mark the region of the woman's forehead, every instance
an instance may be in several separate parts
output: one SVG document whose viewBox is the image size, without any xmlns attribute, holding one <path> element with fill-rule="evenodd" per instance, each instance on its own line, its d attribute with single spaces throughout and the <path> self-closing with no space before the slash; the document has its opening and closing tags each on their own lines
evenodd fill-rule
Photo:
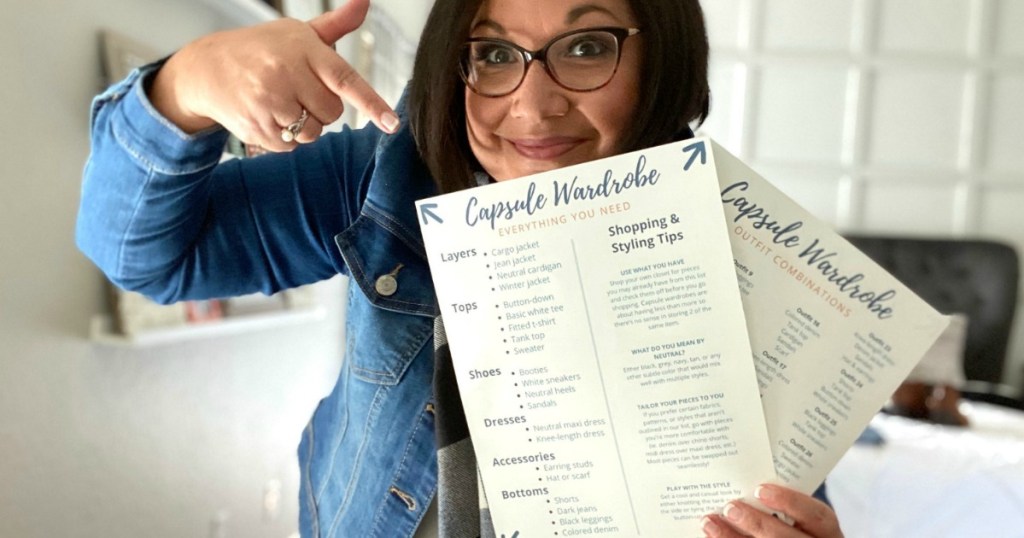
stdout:
<svg viewBox="0 0 1024 538">
<path fill-rule="evenodd" d="M 484 0 L 481 5 L 472 24 L 471 32 L 483 31 L 500 35 L 507 35 L 543 38 L 568 29 L 596 25 L 634 25 L 635 21 L 627 0 Z"/>
</svg>

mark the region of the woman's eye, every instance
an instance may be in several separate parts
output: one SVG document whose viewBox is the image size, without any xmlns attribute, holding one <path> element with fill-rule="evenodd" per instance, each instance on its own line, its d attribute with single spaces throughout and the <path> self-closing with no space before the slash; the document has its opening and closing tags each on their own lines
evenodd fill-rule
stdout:
<svg viewBox="0 0 1024 538">
<path fill-rule="evenodd" d="M 514 52 L 509 47 L 498 45 L 494 45 L 478 49 L 476 56 L 478 61 L 492 65 L 497 65 L 513 63 L 516 61 Z"/>
<path fill-rule="evenodd" d="M 608 52 L 609 46 L 603 42 L 592 38 L 587 38 L 578 40 L 572 43 L 568 49 L 568 55 L 578 57 L 588 57 L 599 56 Z"/>
</svg>

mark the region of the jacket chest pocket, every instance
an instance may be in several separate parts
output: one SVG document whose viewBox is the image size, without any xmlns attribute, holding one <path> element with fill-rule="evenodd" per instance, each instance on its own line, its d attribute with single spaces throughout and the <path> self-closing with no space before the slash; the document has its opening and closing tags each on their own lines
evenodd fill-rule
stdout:
<svg viewBox="0 0 1024 538">
<path fill-rule="evenodd" d="M 437 305 L 428 267 L 422 255 L 369 216 L 360 215 L 349 229 L 334 237 L 351 277 L 346 325 L 346 362 L 353 375 L 368 382 L 393 385 L 398 383 L 409 365 L 433 335 L 433 319 L 437 314 Z"/>
</svg>

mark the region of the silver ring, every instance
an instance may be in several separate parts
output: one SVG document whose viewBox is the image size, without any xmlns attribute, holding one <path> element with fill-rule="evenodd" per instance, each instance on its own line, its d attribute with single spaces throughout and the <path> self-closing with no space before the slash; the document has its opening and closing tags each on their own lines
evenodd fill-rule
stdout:
<svg viewBox="0 0 1024 538">
<path fill-rule="evenodd" d="M 283 142 L 288 143 L 293 142 L 297 137 L 299 133 L 302 129 L 309 116 L 307 109 L 302 109 L 301 116 L 294 122 L 283 128 L 282 129 L 280 134 Z"/>
</svg>

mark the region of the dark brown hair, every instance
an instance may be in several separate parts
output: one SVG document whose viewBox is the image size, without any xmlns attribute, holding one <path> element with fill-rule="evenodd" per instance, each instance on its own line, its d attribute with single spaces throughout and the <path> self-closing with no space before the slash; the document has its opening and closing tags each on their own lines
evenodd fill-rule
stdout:
<svg viewBox="0 0 1024 538">
<path fill-rule="evenodd" d="M 708 60 L 709 50 L 703 13 L 698 0 L 628 0 L 642 33 L 644 48 L 639 105 L 635 122 L 625 138 L 623 152 L 669 142 L 691 122 L 701 123 L 709 112 Z M 418 48 L 407 100 L 409 119 L 418 149 L 442 194 L 474 186 L 473 170 L 479 168 L 467 138 L 464 94 L 465 86 L 458 73 L 460 48 L 469 35 L 471 24 L 483 0 L 437 0 L 426 22 Z"/>
</svg>

